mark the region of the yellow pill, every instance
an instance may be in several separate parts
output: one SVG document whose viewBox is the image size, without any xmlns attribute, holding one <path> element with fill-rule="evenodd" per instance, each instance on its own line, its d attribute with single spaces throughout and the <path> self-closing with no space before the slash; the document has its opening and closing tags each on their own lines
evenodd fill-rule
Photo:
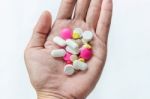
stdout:
<svg viewBox="0 0 150 99">
<path fill-rule="evenodd" d="M 77 39 L 81 38 L 81 35 L 78 33 L 74 32 L 73 35 L 73 39 Z"/>
<path fill-rule="evenodd" d="M 79 58 L 79 61 L 84 62 L 85 62 L 85 59 L 81 58 Z"/>
<path fill-rule="evenodd" d="M 93 47 L 91 45 L 86 43 L 86 44 L 83 45 L 84 49 L 85 48 L 91 49 Z"/>
</svg>

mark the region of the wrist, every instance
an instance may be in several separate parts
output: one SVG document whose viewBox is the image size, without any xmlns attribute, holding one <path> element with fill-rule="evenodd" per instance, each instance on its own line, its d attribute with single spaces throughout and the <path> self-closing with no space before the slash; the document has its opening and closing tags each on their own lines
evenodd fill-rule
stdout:
<svg viewBox="0 0 150 99">
<path fill-rule="evenodd" d="M 45 97 L 38 96 L 38 98 L 36 99 L 62 99 L 60 98 L 51 96 Z"/>
<path fill-rule="evenodd" d="M 53 93 L 41 92 L 37 92 L 37 99 L 70 99 L 66 97 L 59 94 Z"/>
</svg>

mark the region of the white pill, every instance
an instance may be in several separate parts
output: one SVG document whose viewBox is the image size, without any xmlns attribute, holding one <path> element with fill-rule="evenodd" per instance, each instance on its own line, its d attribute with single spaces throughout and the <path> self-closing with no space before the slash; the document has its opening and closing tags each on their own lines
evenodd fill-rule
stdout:
<svg viewBox="0 0 150 99">
<path fill-rule="evenodd" d="M 81 39 L 78 39 L 74 41 L 78 44 L 79 48 L 80 47 L 84 44 Z"/>
<path fill-rule="evenodd" d="M 58 46 L 62 47 L 66 46 L 66 41 L 60 37 L 57 36 L 53 38 L 53 42 L 57 44 Z"/>
<path fill-rule="evenodd" d="M 73 31 L 73 32 L 81 34 L 83 33 L 83 30 L 80 28 L 75 28 Z"/>
<path fill-rule="evenodd" d="M 66 53 L 67 52 L 63 49 L 58 49 L 56 50 L 52 50 L 51 52 L 51 56 L 54 57 L 64 57 Z"/>
<path fill-rule="evenodd" d="M 76 55 L 72 55 L 71 54 L 70 59 L 72 62 L 78 59 L 78 56 Z"/>
<path fill-rule="evenodd" d="M 89 43 L 82 38 L 81 40 L 83 44 L 86 44 Z"/>
<path fill-rule="evenodd" d="M 79 52 L 79 48 L 74 49 L 68 46 L 66 46 L 66 51 L 70 53 L 75 55 L 79 54 L 80 50 Z"/>
<path fill-rule="evenodd" d="M 64 69 L 64 73 L 67 75 L 73 75 L 75 71 L 76 70 L 72 67 L 74 66 L 69 64 L 65 66 Z"/>
<path fill-rule="evenodd" d="M 82 34 L 83 40 L 84 40 L 88 42 L 92 40 L 93 38 L 93 33 L 90 31 L 86 31 Z"/>
<path fill-rule="evenodd" d="M 82 70 L 83 71 L 88 69 L 88 65 L 85 63 L 78 60 L 75 60 L 73 63 L 73 67 L 77 70 Z"/>
<path fill-rule="evenodd" d="M 79 47 L 77 43 L 73 40 L 71 39 L 67 39 L 66 42 L 67 45 L 72 48 L 75 49 Z"/>
</svg>

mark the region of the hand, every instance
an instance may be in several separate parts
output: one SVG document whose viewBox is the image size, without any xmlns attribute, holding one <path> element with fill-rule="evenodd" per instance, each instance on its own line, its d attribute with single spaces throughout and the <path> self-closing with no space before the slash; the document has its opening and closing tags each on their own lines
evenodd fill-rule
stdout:
<svg viewBox="0 0 150 99">
<path fill-rule="evenodd" d="M 52 21 L 50 13 L 47 11 L 42 14 L 33 32 L 33 35 L 25 51 L 25 62 L 28 70 L 32 85 L 33 85 L 37 93 L 39 99 L 53 99 L 51 98 L 58 99 L 82 99 L 86 98 L 88 94 L 92 91 L 96 84 L 99 78 L 106 60 L 107 48 L 107 39 L 110 25 L 111 21 L 112 11 L 112 0 L 62 0 L 62 3 L 59 10 L 57 18 L 51 28 L 51 25 Z M 52 38 L 57 35 L 63 27 L 68 27 L 72 28 L 76 27 L 80 27 L 85 30 L 90 30 L 94 32 L 94 38 L 92 42 L 94 55 L 93 56 L 88 63 L 89 67 L 87 71 L 83 72 L 76 73 L 75 75 L 71 76 L 66 76 L 63 71 L 64 63 L 62 60 L 54 59 L 50 54 L 51 50 L 52 50 L 58 47 L 52 42 Z M 75 10 L 73 14 L 73 11 L 74 7 L 75 7 Z"/>
</svg>

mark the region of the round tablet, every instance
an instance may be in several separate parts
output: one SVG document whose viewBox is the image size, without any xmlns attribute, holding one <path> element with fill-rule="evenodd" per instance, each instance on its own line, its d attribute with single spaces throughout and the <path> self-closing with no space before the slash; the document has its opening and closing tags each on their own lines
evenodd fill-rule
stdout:
<svg viewBox="0 0 150 99">
<path fill-rule="evenodd" d="M 67 53 L 66 53 L 64 57 L 63 56 L 64 61 L 71 61 L 70 58 L 70 56 L 73 54 Z"/>
<path fill-rule="evenodd" d="M 92 50 L 87 48 L 82 48 L 80 51 L 80 57 L 86 60 L 89 60 L 92 56 Z"/>
<path fill-rule="evenodd" d="M 67 75 L 73 75 L 75 71 L 73 65 L 69 64 L 67 64 L 64 68 L 64 73 Z"/>
<path fill-rule="evenodd" d="M 90 31 L 86 31 L 82 34 L 83 40 L 85 40 L 87 42 L 91 41 L 93 38 L 93 33 Z"/>
<path fill-rule="evenodd" d="M 73 31 L 73 32 L 81 34 L 83 33 L 83 30 L 80 28 L 75 28 Z"/>
<path fill-rule="evenodd" d="M 73 38 L 72 37 L 72 30 L 69 28 L 65 28 L 61 30 L 63 31 L 60 32 L 60 37 L 64 39 L 65 40 Z"/>
</svg>

